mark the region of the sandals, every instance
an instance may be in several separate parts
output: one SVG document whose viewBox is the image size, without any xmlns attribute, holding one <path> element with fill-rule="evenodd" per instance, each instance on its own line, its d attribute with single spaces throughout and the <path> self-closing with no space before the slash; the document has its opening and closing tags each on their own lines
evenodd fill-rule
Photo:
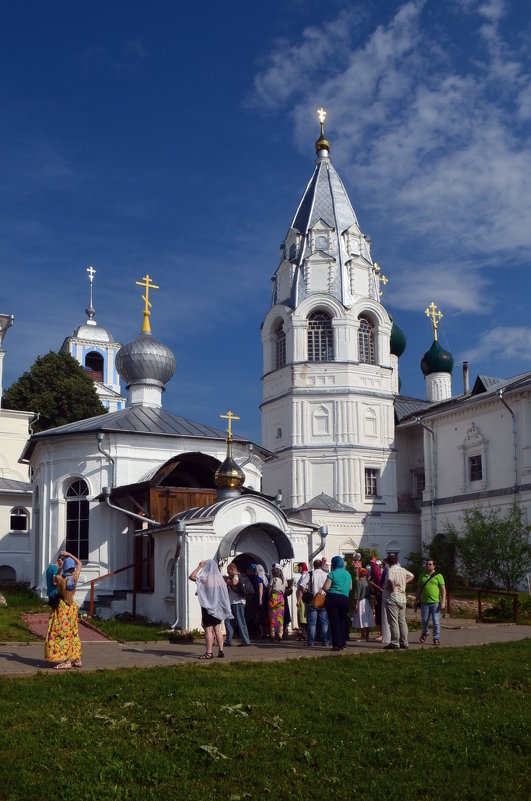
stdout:
<svg viewBox="0 0 531 801">
<path fill-rule="evenodd" d="M 71 661 L 72 667 L 78 668 L 81 668 L 82 666 L 82 660 L 80 659 L 76 660 Z"/>
<path fill-rule="evenodd" d="M 440 640 L 438 639 L 434 639 L 433 641 L 433 645 L 435 646 L 439 646 L 440 644 Z"/>
<path fill-rule="evenodd" d="M 225 656 L 224 651 L 219 651 L 218 656 L 218 658 L 224 658 Z"/>
<path fill-rule="evenodd" d="M 68 662 L 63 662 L 58 664 L 55 666 L 55 670 L 68 670 L 72 668 L 72 665 L 70 661 L 66 661 Z"/>
<path fill-rule="evenodd" d="M 427 635 L 425 634 L 421 634 L 420 639 L 420 643 L 424 643 L 426 641 L 427 637 Z"/>
<path fill-rule="evenodd" d="M 205 652 L 205 653 L 199 656 L 198 659 L 201 660 L 210 660 L 214 657 L 213 656 L 212 652 Z"/>
</svg>

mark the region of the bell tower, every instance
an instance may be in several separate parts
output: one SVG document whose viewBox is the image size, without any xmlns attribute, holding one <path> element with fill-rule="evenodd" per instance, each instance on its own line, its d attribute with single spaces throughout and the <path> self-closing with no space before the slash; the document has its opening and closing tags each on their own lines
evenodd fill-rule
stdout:
<svg viewBox="0 0 531 801">
<path fill-rule="evenodd" d="M 351 508 L 364 512 L 376 509 L 390 513 L 397 510 L 394 438 L 394 395 L 398 390 L 398 359 L 391 347 L 392 321 L 380 299 L 387 280 L 371 256 L 370 238 L 362 232 L 343 183 L 330 161 L 330 145 L 324 130 L 326 111 L 319 109 L 320 135 L 316 143 L 315 168 L 281 247 L 280 263 L 274 275 L 272 305 L 262 325 L 263 369 L 262 433 L 264 446 L 276 455 L 264 465 L 264 492 L 274 495 L 280 488 L 287 508 L 297 508 L 323 493 Z"/>
</svg>

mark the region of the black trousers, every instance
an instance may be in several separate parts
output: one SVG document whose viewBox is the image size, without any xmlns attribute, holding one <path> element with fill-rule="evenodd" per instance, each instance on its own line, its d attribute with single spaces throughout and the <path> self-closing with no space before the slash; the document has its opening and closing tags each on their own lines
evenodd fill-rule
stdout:
<svg viewBox="0 0 531 801">
<path fill-rule="evenodd" d="M 329 630 L 331 637 L 333 647 L 341 649 L 345 647 L 348 616 L 348 609 L 349 601 L 348 596 L 340 594 L 333 594 L 327 593 L 325 604 L 329 622 Z"/>
</svg>

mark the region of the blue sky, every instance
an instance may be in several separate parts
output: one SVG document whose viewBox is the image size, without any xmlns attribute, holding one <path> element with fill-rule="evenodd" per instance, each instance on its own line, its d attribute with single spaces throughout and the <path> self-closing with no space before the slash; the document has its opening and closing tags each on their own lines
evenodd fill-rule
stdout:
<svg viewBox="0 0 531 801">
<path fill-rule="evenodd" d="M 177 0 L 4 3 L 0 19 L 0 237 L 1 313 L 15 313 L 15 325 L 5 337 L 4 388 L 30 367 L 37 355 L 56 349 L 83 319 L 88 300 L 87 265 L 95 266 L 94 300 L 96 320 L 124 344 L 140 331 L 142 303 L 135 282 L 148 272 L 162 289 L 153 293 L 152 331 L 175 351 L 178 367 L 163 399 L 166 409 L 217 426 L 219 413 L 230 408 L 242 416 L 237 431 L 260 441 L 261 361 L 260 324 L 268 309 L 281 244 L 313 168 L 317 108 L 325 106 L 332 159 L 348 191 L 363 231 L 371 236 L 373 256 L 389 280 L 382 300 L 407 335 L 408 347 L 400 362 L 403 393 L 426 396 L 419 361 L 433 338 L 424 310 L 433 299 L 444 313 L 438 338 L 455 356 L 453 392 L 461 391 L 460 360 L 469 358 L 471 372 L 506 377 L 529 369 L 531 272 L 531 14 L 520 0 L 373 1 L 301 0 L 181 2 Z"/>
</svg>

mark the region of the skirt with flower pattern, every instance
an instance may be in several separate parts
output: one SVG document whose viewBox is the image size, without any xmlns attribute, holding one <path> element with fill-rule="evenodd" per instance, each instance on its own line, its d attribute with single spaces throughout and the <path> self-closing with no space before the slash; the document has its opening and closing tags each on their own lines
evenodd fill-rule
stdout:
<svg viewBox="0 0 531 801">
<path fill-rule="evenodd" d="M 45 660 L 52 662 L 57 662 L 81 660 L 81 645 L 78 628 L 78 607 L 74 602 L 70 607 L 61 599 L 57 608 L 51 612 L 45 644 Z"/>
</svg>

